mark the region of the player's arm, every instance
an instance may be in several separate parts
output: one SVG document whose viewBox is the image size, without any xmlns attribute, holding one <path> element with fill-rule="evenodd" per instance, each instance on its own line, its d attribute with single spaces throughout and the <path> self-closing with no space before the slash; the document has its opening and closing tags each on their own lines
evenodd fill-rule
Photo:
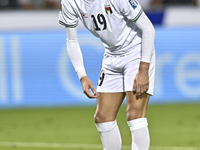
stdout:
<svg viewBox="0 0 200 150">
<path fill-rule="evenodd" d="M 142 32 L 142 51 L 141 60 L 138 72 L 135 78 L 134 83 L 134 88 L 139 96 L 142 93 L 147 92 L 147 91 L 149 87 L 149 78 L 148 74 L 150 59 L 151 61 L 151 56 L 154 50 L 154 49 L 155 30 L 151 22 L 148 18 L 144 12 L 143 12 L 139 18 L 135 22 L 137 26 Z"/>
<path fill-rule="evenodd" d="M 142 31 L 142 52 L 141 61 L 143 62 L 150 63 L 152 53 L 153 53 L 154 46 L 155 34 L 155 30 L 151 22 L 148 18 L 144 12 L 143 12 L 140 17 L 136 20 L 136 24 L 138 28 Z"/>
<path fill-rule="evenodd" d="M 83 57 L 82 54 L 78 40 L 77 33 L 77 27 L 73 28 L 66 28 L 67 46 L 66 44 L 69 57 L 75 69 L 80 81 L 81 81 L 82 85 L 83 91 L 89 98 L 97 98 L 98 96 L 98 94 L 96 94 L 96 91 L 91 81 L 87 76 L 84 65 L 83 61 Z M 90 89 L 91 89 L 93 93 L 92 95 L 89 90 Z"/>
</svg>

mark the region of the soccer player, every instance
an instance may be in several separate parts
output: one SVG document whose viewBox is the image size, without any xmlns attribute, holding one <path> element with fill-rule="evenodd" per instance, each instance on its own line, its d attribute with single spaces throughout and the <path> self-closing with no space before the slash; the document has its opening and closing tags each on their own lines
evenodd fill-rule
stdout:
<svg viewBox="0 0 200 150">
<path fill-rule="evenodd" d="M 97 102 L 96 111 L 94 117 L 97 129 L 100 134 L 104 150 L 121 150 L 121 138 L 116 119 L 116 115 L 126 95 L 126 114 L 127 120 L 132 136 L 132 150 L 149 150 L 150 141 L 146 113 L 146 111 L 150 95 L 153 95 L 154 86 L 155 64 L 155 52 L 154 45 L 155 31 L 152 24 L 143 11 L 139 3 L 135 0 L 62 0 L 59 18 L 59 23 L 66 27 L 67 45 L 67 50 L 72 63 L 82 84 L 83 92 L 90 98 L 97 98 Z M 105 48 L 105 52 L 102 64 L 102 67 L 97 88 L 97 93 L 91 80 L 87 77 L 83 61 L 83 59 L 77 36 L 77 30 L 78 20 L 80 20 L 89 31 L 95 36 L 101 39 Z M 91 89 L 92 93 L 88 90 Z"/>
</svg>

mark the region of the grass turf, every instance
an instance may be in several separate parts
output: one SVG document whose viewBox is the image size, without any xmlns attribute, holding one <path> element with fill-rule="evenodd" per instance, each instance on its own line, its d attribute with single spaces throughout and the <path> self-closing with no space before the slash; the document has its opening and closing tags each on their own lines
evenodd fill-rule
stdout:
<svg viewBox="0 0 200 150">
<path fill-rule="evenodd" d="M 66 108 L 50 108 L 20 109 L 16 109 L 0 110 L 0 142 L 21 142 L 54 143 L 85 144 L 101 144 L 100 138 L 93 121 L 93 116 L 95 109 L 94 107 L 80 107 L 72 108 L 68 107 Z M 200 104 L 173 104 L 169 105 L 149 105 L 147 113 L 151 138 L 151 146 L 168 146 L 191 147 L 200 147 L 200 141 L 199 143 L 200 135 Z M 123 145 L 131 145 L 131 136 L 126 122 L 125 111 L 125 106 L 122 106 L 117 117 L 119 127 L 121 132 Z M 49 148 L 23 148 L 18 147 L 17 150 L 38 150 L 43 149 L 45 150 Z M 6 147 L 0 146 L 0 149 L 5 150 L 9 150 L 17 147 Z M 56 150 L 60 150 L 58 147 Z"/>
</svg>

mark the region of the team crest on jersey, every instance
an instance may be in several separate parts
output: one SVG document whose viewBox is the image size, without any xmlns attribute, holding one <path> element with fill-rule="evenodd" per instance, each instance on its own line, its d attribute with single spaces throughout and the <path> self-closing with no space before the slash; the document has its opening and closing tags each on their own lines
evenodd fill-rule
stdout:
<svg viewBox="0 0 200 150">
<path fill-rule="evenodd" d="M 133 8 L 134 9 L 136 9 L 138 4 L 139 3 L 135 0 L 129 0 L 129 2 Z"/>
<path fill-rule="evenodd" d="M 105 5 L 105 10 L 108 15 L 111 15 L 112 13 L 111 7 L 109 5 Z"/>
</svg>

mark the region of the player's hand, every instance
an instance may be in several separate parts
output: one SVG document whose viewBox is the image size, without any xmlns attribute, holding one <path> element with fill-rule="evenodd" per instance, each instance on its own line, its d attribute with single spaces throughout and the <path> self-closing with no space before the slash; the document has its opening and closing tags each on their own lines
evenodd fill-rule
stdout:
<svg viewBox="0 0 200 150">
<path fill-rule="evenodd" d="M 81 78 L 80 82 L 81 81 L 84 94 L 89 98 L 97 98 L 99 96 L 97 92 L 96 94 L 96 91 L 94 87 L 93 88 L 93 84 L 91 80 L 86 76 L 85 76 L 82 78 Z M 88 90 L 91 89 L 92 93 Z"/>
<path fill-rule="evenodd" d="M 134 80 L 134 89 L 136 92 L 136 96 L 140 96 L 142 93 L 146 93 L 148 91 L 149 87 L 149 78 L 148 73 L 149 67 L 149 63 L 141 62 L 140 65 L 138 72 L 136 75 L 135 79 Z"/>
</svg>

